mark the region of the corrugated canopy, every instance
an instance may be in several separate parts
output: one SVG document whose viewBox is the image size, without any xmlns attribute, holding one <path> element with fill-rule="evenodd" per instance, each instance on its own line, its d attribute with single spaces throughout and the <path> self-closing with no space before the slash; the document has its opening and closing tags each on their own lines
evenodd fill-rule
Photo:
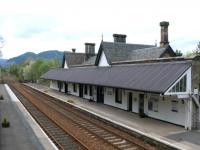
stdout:
<svg viewBox="0 0 200 150">
<path fill-rule="evenodd" d="M 108 67 L 89 67 L 85 68 L 85 67 L 65 69 L 52 69 L 48 71 L 48 72 L 41 76 L 41 78 L 51 80 L 55 80 L 62 81 L 79 83 L 97 85 L 110 87 L 114 87 L 128 89 L 140 91 L 146 91 L 159 93 L 163 93 L 183 74 L 191 65 L 191 61 L 184 61 L 180 62 L 167 62 L 151 63 L 141 64 L 123 65 Z"/>
</svg>

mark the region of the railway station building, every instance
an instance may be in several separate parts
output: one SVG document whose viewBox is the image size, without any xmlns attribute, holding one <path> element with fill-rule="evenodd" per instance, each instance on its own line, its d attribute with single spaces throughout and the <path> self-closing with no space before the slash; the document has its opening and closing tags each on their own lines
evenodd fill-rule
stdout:
<svg viewBox="0 0 200 150">
<path fill-rule="evenodd" d="M 86 99 L 115 107 L 138 114 L 142 117 L 150 117 L 182 126 L 187 129 L 200 128 L 200 113 L 199 109 L 200 103 L 199 95 L 200 83 L 200 57 L 198 56 L 191 58 L 177 57 L 170 45 L 168 39 L 168 22 L 160 22 L 161 32 L 161 40 L 159 46 L 142 44 L 130 44 L 126 43 L 126 35 L 120 34 L 113 34 L 114 42 L 109 42 L 101 41 L 101 43 L 97 54 L 95 54 L 95 43 L 85 43 L 85 53 L 76 53 L 74 48 L 71 52 L 64 52 L 62 67 L 61 68 L 51 69 L 40 77 L 43 79 L 50 80 L 50 88 Z"/>
</svg>

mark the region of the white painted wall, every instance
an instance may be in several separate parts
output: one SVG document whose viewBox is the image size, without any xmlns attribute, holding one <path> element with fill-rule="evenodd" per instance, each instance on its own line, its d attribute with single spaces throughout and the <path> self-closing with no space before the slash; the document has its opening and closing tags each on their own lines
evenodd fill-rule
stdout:
<svg viewBox="0 0 200 150">
<path fill-rule="evenodd" d="M 57 81 L 52 81 L 51 79 L 50 84 L 50 88 L 56 90 L 60 91 L 59 90 Z M 63 81 L 62 83 L 62 87 L 61 92 L 65 92 L 65 86 Z"/>
<path fill-rule="evenodd" d="M 132 92 L 132 112 L 136 113 L 140 112 L 138 111 L 139 109 L 138 110 L 139 107 L 139 93 L 135 92 Z"/>
<path fill-rule="evenodd" d="M 144 98 L 144 113 L 148 116 L 154 118 L 172 123 L 179 125 L 186 126 L 191 126 L 191 120 L 190 122 L 191 114 L 190 112 L 188 115 L 188 111 L 192 112 L 191 111 L 190 105 L 189 101 L 185 100 L 183 105 L 182 100 L 183 99 L 179 99 L 175 96 L 165 96 L 164 101 L 162 97 L 163 96 L 157 95 L 159 100 L 158 103 L 158 112 L 153 112 L 155 111 L 148 110 L 148 102 L 152 94 L 147 94 Z M 104 88 L 104 104 L 119 108 L 125 110 L 129 109 L 128 108 L 128 93 L 132 91 L 132 112 L 137 113 L 138 113 L 139 107 L 139 94 L 144 94 L 142 93 L 136 92 L 134 91 L 122 90 L 122 103 L 116 103 L 115 100 L 115 92 L 114 88 Z M 73 85 L 72 83 L 68 83 L 68 90 L 70 94 L 77 96 L 79 96 L 79 84 L 77 84 L 77 92 L 73 92 Z M 172 109 L 172 100 L 178 100 L 178 112 L 174 112 L 170 109 Z M 57 83 L 56 81 L 51 81 L 50 86 L 50 88 L 58 90 Z M 93 90 L 93 99 L 95 102 L 97 98 L 96 93 L 96 86 L 92 86 Z M 89 85 L 88 87 L 88 93 L 86 96 L 84 93 L 84 86 L 83 89 L 83 98 L 90 99 L 89 92 Z M 63 92 L 64 90 L 64 82 L 63 84 Z"/>
<path fill-rule="evenodd" d="M 65 59 L 64 68 L 67 69 L 68 69 L 67 61 Z"/>
<path fill-rule="evenodd" d="M 77 92 L 74 92 L 73 89 L 73 84 L 72 83 L 68 83 L 68 93 L 76 96 L 79 96 L 79 84 L 76 84 L 77 88 Z"/>
<path fill-rule="evenodd" d="M 119 108 L 124 109 L 122 110 L 127 110 L 127 92 L 124 90 L 122 90 L 122 103 L 120 104 L 121 103 L 116 103 L 115 100 L 115 89 L 113 88 L 104 88 L 104 104 L 105 104 Z"/>
<path fill-rule="evenodd" d="M 65 92 L 65 86 L 64 82 L 60 83 L 62 84 L 61 88 L 62 86 L 61 91 L 61 92 Z"/>
<path fill-rule="evenodd" d="M 105 66 L 103 67 L 107 66 L 110 66 L 106 58 L 104 51 L 103 51 L 100 57 L 98 66 Z"/>
<path fill-rule="evenodd" d="M 97 101 L 97 87 L 96 86 L 92 86 L 93 90 L 93 100 L 96 101 Z"/>
<path fill-rule="evenodd" d="M 168 96 L 163 99 L 160 95 L 159 97 L 158 108 L 158 112 L 156 112 L 148 110 L 148 100 L 145 100 L 146 105 L 145 110 L 146 108 L 145 114 L 153 118 L 159 119 L 165 121 L 180 125 L 185 126 L 186 114 L 185 116 L 186 110 L 185 112 L 186 106 L 186 104 L 185 101 L 183 105 L 182 100 L 183 99 L 178 99 L 177 97 L 173 96 Z M 172 100 L 177 100 L 178 102 L 178 112 L 173 112 L 172 109 Z M 150 94 L 149 93 L 148 98 L 150 98 Z"/>
<path fill-rule="evenodd" d="M 60 90 L 58 88 L 57 81 L 52 81 L 51 79 L 50 84 L 50 88 L 56 90 Z"/>
</svg>

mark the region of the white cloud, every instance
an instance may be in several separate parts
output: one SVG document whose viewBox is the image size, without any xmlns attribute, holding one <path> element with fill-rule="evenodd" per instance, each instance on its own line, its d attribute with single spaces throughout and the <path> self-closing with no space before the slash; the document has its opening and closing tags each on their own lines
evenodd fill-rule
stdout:
<svg viewBox="0 0 200 150">
<path fill-rule="evenodd" d="M 5 46 L 2 50 L 4 59 L 15 56 L 27 51 L 39 52 L 43 50 L 54 49 L 65 50 L 69 50 L 72 48 L 77 48 L 77 51 L 84 51 L 84 42 L 95 42 L 97 49 L 101 40 L 101 34 L 103 34 L 106 41 L 112 41 L 112 33 L 120 33 L 127 34 L 127 42 L 132 43 L 139 43 L 154 44 L 155 40 L 160 41 L 160 31 L 159 22 L 165 20 L 170 22 L 169 31 L 169 39 L 172 46 L 175 50 L 178 49 L 184 52 L 189 49 L 194 49 L 197 43 L 200 39 L 200 32 L 199 27 L 200 25 L 198 8 L 200 3 L 198 0 L 183 1 L 175 0 L 154 0 L 150 1 L 142 0 L 139 1 L 127 0 L 122 1 L 118 0 L 103 0 L 99 1 L 95 0 L 72 0 L 74 1 L 66 0 L 17 0 L 1 0 L 0 19 L 0 34 L 5 38 L 6 42 Z"/>
</svg>

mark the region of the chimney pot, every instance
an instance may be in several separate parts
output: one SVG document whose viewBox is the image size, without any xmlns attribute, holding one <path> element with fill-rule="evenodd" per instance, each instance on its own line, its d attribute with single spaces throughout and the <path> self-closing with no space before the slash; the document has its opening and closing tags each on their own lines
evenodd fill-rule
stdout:
<svg viewBox="0 0 200 150">
<path fill-rule="evenodd" d="M 113 34 L 114 42 L 117 42 L 126 43 L 126 38 L 127 36 L 123 34 Z"/>
<path fill-rule="evenodd" d="M 161 21 L 163 22 L 160 22 L 160 26 L 169 26 L 169 22 L 165 21 Z"/>
<path fill-rule="evenodd" d="M 74 48 L 72 48 L 72 52 L 75 53 L 76 51 L 76 49 Z"/>
<path fill-rule="evenodd" d="M 169 22 L 165 21 L 161 21 L 163 22 L 160 22 L 161 32 L 161 36 L 160 47 L 165 47 L 163 46 L 169 45 L 168 36 L 168 30 Z"/>
</svg>

